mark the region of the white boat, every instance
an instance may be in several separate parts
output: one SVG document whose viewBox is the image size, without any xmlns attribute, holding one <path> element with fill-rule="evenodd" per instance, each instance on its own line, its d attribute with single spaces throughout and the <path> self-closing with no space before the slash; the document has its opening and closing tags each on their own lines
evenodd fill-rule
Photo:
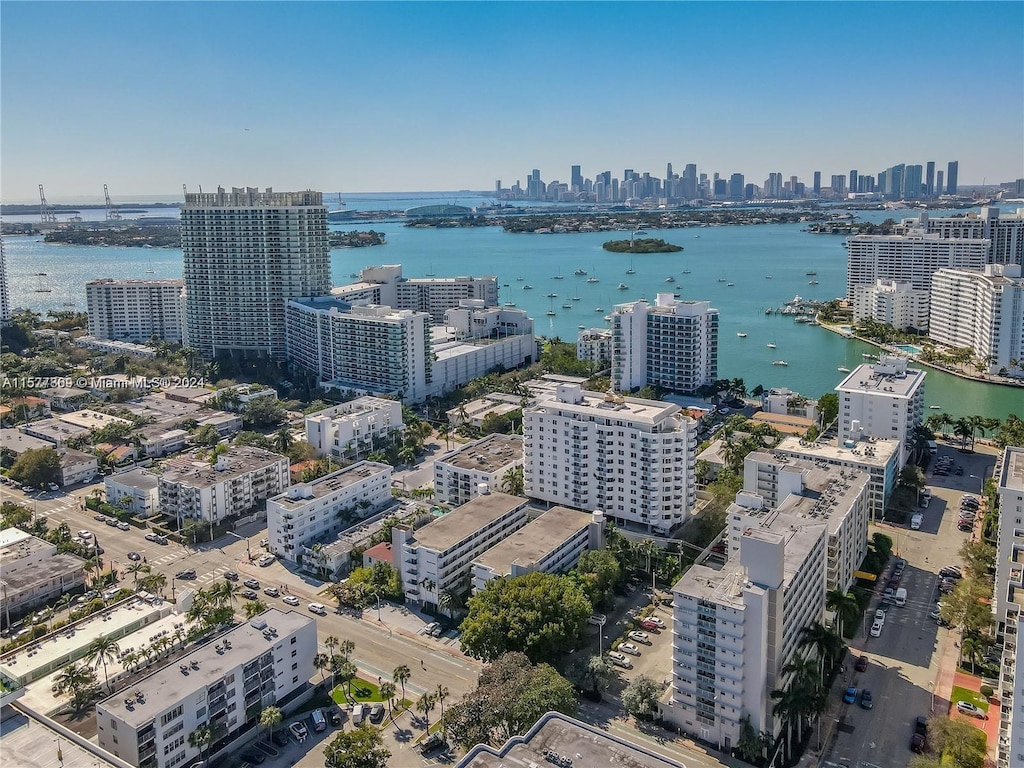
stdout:
<svg viewBox="0 0 1024 768">
<path fill-rule="evenodd" d="M 551 316 L 555 316 L 556 314 L 556 312 L 552 309 L 553 310 L 548 310 L 546 313 L 546 315 Z"/>
<path fill-rule="evenodd" d="M 728 284 L 727 282 L 727 287 L 734 287 L 735 285 L 735 283 L 729 282 Z"/>
<path fill-rule="evenodd" d="M 683 274 L 690 274 L 692 270 L 686 269 L 680 271 Z"/>
<path fill-rule="evenodd" d="M 564 279 L 564 278 L 559 269 L 559 273 L 554 276 L 553 279 L 560 280 Z"/>
<path fill-rule="evenodd" d="M 587 271 L 580 269 L 578 269 L 574 271 L 574 275 L 579 276 L 583 276 L 587 275 Z"/>
<path fill-rule="evenodd" d="M 748 334 L 743 332 L 739 332 L 738 331 L 737 336 L 741 338 L 745 338 L 749 335 Z"/>
<path fill-rule="evenodd" d="M 578 325 L 578 329 L 583 330 L 587 327 L 585 326 L 581 324 L 582 325 Z"/>
<path fill-rule="evenodd" d="M 933 404 L 928 406 L 931 409 L 937 409 L 935 410 L 941 409 L 942 406 L 941 405 Z"/>
<path fill-rule="evenodd" d="M 555 298 L 559 295 L 556 293 L 550 293 L 546 295 L 546 297 L 551 298 Z"/>
<path fill-rule="evenodd" d="M 772 365 L 777 366 L 788 366 L 788 362 L 787 362 L 783 360 L 777 360 L 772 362 Z"/>
<path fill-rule="evenodd" d="M 844 366 L 839 366 L 838 368 L 837 366 L 837 371 L 845 373 L 849 373 L 850 369 Z"/>
<path fill-rule="evenodd" d="M 766 279 L 773 279 L 773 276 L 771 275 L 765 275 Z"/>
<path fill-rule="evenodd" d="M 598 307 L 593 311 L 598 312 L 602 312 L 604 311 L 602 307 Z"/>
<path fill-rule="evenodd" d="M 862 353 L 862 358 L 868 360 L 873 360 L 877 359 L 877 356 L 869 353 Z"/>
<path fill-rule="evenodd" d="M 623 283 L 619 283 L 617 286 L 618 291 L 619 290 L 628 290 L 629 286 Z"/>
<path fill-rule="evenodd" d="M 818 285 L 819 283 L 819 281 L 815 280 L 811 280 L 810 282 L 809 280 L 809 285 Z"/>
<path fill-rule="evenodd" d="M 524 281 L 524 277 L 520 276 L 515 279 L 518 281 Z"/>
<path fill-rule="evenodd" d="M 775 349 L 777 348 L 777 344 L 773 342 L 769 342 L 766 346 L 771 349 Z"/>
<path fill-rule="evenodd" d="M 589 277 L 586 282 L 589 283 L 595 283 L 599 282 L 599 279 L 595 277 Z"/>
<path fill-rule="evenodd" d="M 570 303 L 564 303 L 562 306 L 563 309 L 570 309 L 572 308 L 572 304 Z"/>
<path fill-rule="evenodd" d="M 581 297 L 577 296 L 573 296 L 572 299 L 572 301 L 581 301 Z"/>
<path fill-rule="evenodd" d="M 534 286 L 527 284 L 526 283 L 523 287 L 524 290 L 532 290 Z"/>
<path fill-rule="evenodd" d="M 723 277 L 724 278 L 719 278 L 718 281 L 719 283 L 723 283 L 727 282 L 727 279 Z"/>
<path fill-rule="evenodd" d="M 670 276 L 666 278 L 665 278 L 664 282 L 669 283 L 673 283 L 675 282 L 675 278 L 671 276 Z"/>
<path fill-rule="evenodd" d="M 505 301 L 504 306 L 509 308 L 513 308 L 517 306 L 515 302 L 506 302 Z"/>
</svg>

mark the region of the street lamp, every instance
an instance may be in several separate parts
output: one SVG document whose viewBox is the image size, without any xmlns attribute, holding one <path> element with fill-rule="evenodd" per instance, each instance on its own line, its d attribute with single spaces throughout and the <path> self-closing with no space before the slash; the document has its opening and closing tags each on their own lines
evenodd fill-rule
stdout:
<svg viewBox="0 0 1024 768">
<path fill-rule="evenodd" d="M 931 700 L 930 711 L 934 714 L 935 698 L 935 685 L 934 681 L 930 681 L 928 686 L 930 690 L 931 694 Z"/>
<path fill-rule="evenodd" d="M 250 542 L 248 537 L 244 537 L 232 531 L 226 531 L 227 534 L 240 540 L 244 540 L 246 544 L 247 550 L 247 559 L 250 563 L 252 561 L 250 547 Z"/>
<path fill-rule="evenodd" d="M 603 617 L 598 621 L 599 631 L 599 656 L 603 656 L 603 628 L 607 618 Z"/>
</svg>

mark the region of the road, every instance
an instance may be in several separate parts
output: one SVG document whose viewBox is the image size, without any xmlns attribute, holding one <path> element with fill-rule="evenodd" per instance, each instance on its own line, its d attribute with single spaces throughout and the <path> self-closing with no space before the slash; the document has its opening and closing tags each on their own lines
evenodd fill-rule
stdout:
<svg viewBox="0 0 1024 768">
<path fill-rule="evenodd" d="M 926 479 L 934 497 L 924 512 L 924 523 L 920 531 L 880 524 L 874 529 L 892 536 L 896 551 L 909 562 L 900 584 L 909 591 L 906 607 L 888 606 L 881 638 L 869 638 L 867 630 L 878 603 L 877 593 L 858 636 L 852 641 L 845 683 L 840 675 L 833 691 L 833 707 L 822 719 L 823 736 L 837 728 L 839 732 L 828 759 L 851 768 L 904 768 L 910 758 L 909 743 L 915 717 L 932 715 L 933 694 L 942 658 L 952 653 L 955 665 L 955 632 L 941 628 L 928 616 L 937 602 L 937 571 L 947 564 L 961 564 L 957 550 L 970 535 L 957 530 L 959 503 L 964 492 L 978 494 L 983 480 L 991 472 L 995 457 L 991 451 L 963 454 L 943 444 L 939 455 L 948 454 L 965 469 L 963 476 L 934 477 L 929 473 Z M 846 705 L 838 701 L 846 684 L 872 690 L 875 708 L 866 711 L 858 705 Z M 853 659 L 865 654 L 871 662 L 866 673 L 853 672 Z M 945 714 L 949 703 L 935 696 L 934 714 Z M 951 674 L 953 670 L 942 664 L 944 672 Z M 880 590 L 886 581 L 880 578 Z"/>
</svg>

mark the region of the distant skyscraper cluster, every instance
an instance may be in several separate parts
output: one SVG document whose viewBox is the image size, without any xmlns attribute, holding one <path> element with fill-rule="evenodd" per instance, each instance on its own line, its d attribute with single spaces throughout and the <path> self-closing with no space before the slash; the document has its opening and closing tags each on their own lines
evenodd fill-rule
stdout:
<svg viewBox="0 0 1024 768">
<path fill-rule="evenodd" d="M 934 160 L 923 165 L 897 164 L 872 175 L 852 169 L 847 173 L 831 174 L 829 186 L 822 186 L 822 171 L 814 171 L 810 187 L 796 175 L 784 176 L 782 172 L 772 172 L 761 184 L 747 183 L 744 174 L 698 173 L 697 164 L 687 164 L 681 174 L 674 172 L 672 163 L 667 163 L 664 178 L 652 176 L 650 172 L 625 168 L 621 178 L 613 178 L 611 171 L 603 171 L 590 178 L 584 177 L 580 165 L 571 165 L 568 183 L 560 180 L 543 181 L 540 169 L 532 169 L 524 187 L 518 179 L 510 188 L 503 187 L 500 179 L 495 182 L 495 194 L 499 199 L 609 204 L 656 200 L 668 204 L 714 201 L 817 199 L 844 199 L 855 196 L 893 200 L 917 200 L 936 199 L 944 195 L 956 195 L 958 186 L 958 161 L 950 161 L 945 171 L 937 170 Z"/>
</svg>

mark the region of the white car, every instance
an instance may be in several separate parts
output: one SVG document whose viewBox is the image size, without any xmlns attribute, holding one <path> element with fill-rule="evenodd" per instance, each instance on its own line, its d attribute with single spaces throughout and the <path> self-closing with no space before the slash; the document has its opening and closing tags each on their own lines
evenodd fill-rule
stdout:
<svg viewBox="0 0 1024 768">
<path fill-rule="evenodd" d="M 880 608 L 875 611 L 875 621 L 878 622 L 884 623 L 886 616 L 886 612 Z"/>
<path fill-rule="evenodd" d="M 78 536 L 83 539 L 88 539 L 92 537 L 91 531 L 86 530 L 78 530 Z"/>
<path fill-rule="evenodd" d="M 266 567 L 272 564 L 275 560 L 274 555 L 266 554 L 259 558 L 258 565 L 262 567 Z"/>
<path fill-rule="evenodd" d="M 650 637 L 647 633 L 640 631 L 630 631 L 628 634 L 629 639 L 646 644 L 650 642 Z"/>
<path fill-rule="evenodd" d="M 870 632 L 871 637 L 880 637 L 883 627 L 883 623 L 879 621 L 875 621 L 872 625 Z"/>
<path fill-rule="evenodd" d="M 652 615 L 645 618 L 645 620 L 649 621 L 657 626 L 663 630 L 666 626 L 663 620 L 656 616 Z"/>
<path fill-rule="evenodd" d="M 623 654 L 615 651 L 611 651 L 607 653 L 609 658 L 613 665 L 626 669 L 631 669 L 633 665 L 629 659 Z"/>
<path fill-rule="evenodd" d="M 300 722 L 294 722 L 289 725 L 289 729 L 293 736 L 297 741 L 301 741 L 305 739 L 308 734 L 308 730 L 304 724 Z"/>
<path fill-rule="evenodd" d="M 617 646 L 617 651 L 635 656 L 641 656 L 641 650 L 633 643 L 624 642 Z"/>
<path fill-rule="evenodd" d="M 956 705 L 958 712 L 969 715 L 976 718 L 987 720 L 988 716 L 985 712 L 971 702 L 963 701 L 958 701 Z"/>
<path fill-rule="evenodd" d="M 287 595 L 282 598 L 284 603 L 291 606 L 298 606 L 300 602 L 298 598 L 292 595 Z"/>
</svg>

